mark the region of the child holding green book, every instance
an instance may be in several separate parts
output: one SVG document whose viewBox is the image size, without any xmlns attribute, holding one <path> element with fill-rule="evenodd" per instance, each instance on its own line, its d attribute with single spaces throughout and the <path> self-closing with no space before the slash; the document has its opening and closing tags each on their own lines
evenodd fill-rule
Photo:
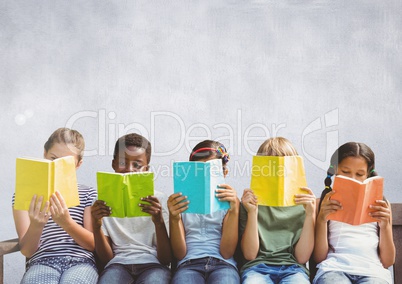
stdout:
<svg viewBox="0 0 402 284">
<path fill-rule="evenodd" d="M 199 200 L 189 200 L 179 192 L 172 194 L 168 200 L 168 205 L 170 216 L 170 234 L 173 253 L 178 262 L 178 266 L 172 280 L 172 284 L 193 283 L 227 283 L 232 284 L 240 283 L 238 271 L 236 267 L 236 263 L 233 257 L 238 241 L 238 225 L 239 203 L 236 192 L 230 185 L 224 184 L 220 184 L 215 193 L 219 200 L 230 203 L 230 208 L 216 211 L 210 214 L 206 214 L 186 213 L 190 202 L 195 203 Z M 225 177 L 228 172 L 226 165 L 229 159 L 229 156 L 224 146 L 219 142 L 210 140 L 206 140 L 197 144 L 193 149 L 190 155 L 189 161 L 201 161 L 205 162 L 214 159 L 222 159 L 223 171 Z"/>
<path fill-rule="evenodd" d="M 68 209 L 61 193 L 57 192 L 50 197 L 50 201 L 44 202 L 44 197 L 34 195 L 28 211 L 12 209 L 21 252 L 29 259 L 26 266 L 26 271 L 21 282 L 25 284 L 50 283 L 96 283 L 98 278 L 98 272 L 96 268 L 93 252 L 95 245 L 92 230 L 90 206 L 96 197 L 96 192 L 93 188 L 78 184 L 78 189 L 80 205 Z M 44 158 L 51 160 L 67 156 L 74 156 L 76 168 L 81 165 L 85 143 L 81 134 L 77 131 L 66 128 L 58 128 L 49 138 L 44 146 Z"/>
<path fill-rule="evenodd" d="M 171 252 L 168 234 L 166 227 L 168 223 L 168 214 L 166 209 L 161 205 L 164 198 L 162 193 L 155 191 L 155 196 L 146 196 L 140 199 L 144 202 L 134 205 L 141 207 L 143 212 L 149 213 L 149 216 L 134 217 L 126 218 L 109 217 L 113 210 L 102 200 L 96 200 L 92 207 L 93 231 L 95 239 L 96 252 L 101 262 L 106 265 L 104 270 L 101 274 L 98 283 L 133 283 L 166 284 L 170 282 L 171 274 L 168 266 L 171 260 Z M 134 133 L 119 137 L 115 145 L 112 167 L 116 173 L 148 172 L 151 155 L 151 144 L 147 139 L 140 135 Z"/>
<path fill-rule="evenodd" d="M 261 206 L 251 189 L 245 189 L 241 200 L 240 219 L 241 248 L 246 262 L 241 269 L 242 283 L 248 284 L 261 283 L 310 283 L 307 269 L 305 265 L 309 259 L 314 247 L 314 230 L 316 214 L 316 199 L 311 189 L 304 187 L 305 194 L 296 194 L 294 198 L 295 204 L 300 206 Z M 298 156 L 297 152 L 288 139 L 276 136 L 265 141 L 258 150 L 257 155 L 266 156 Z"/>
</svg>

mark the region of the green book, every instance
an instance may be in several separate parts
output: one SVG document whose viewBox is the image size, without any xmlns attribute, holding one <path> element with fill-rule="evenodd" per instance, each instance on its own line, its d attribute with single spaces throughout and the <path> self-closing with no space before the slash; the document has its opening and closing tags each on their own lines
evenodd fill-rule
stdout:
<svg viewBox="0 0 402 284">
<path fill-rule="evenodd" d="M 142 203 L 141 198 L 154 195 L 154 174 L 150 172 L 119 173 L 97 172 L 98 199 L 106 202 L 107 206 L 111 207 L 112 211 L 111 217 L 117 217 L 121 218 L 128 217 L 151 216 L 148 213 L 142 212 L 141 208 L 138 203 Z"/>
</svg>

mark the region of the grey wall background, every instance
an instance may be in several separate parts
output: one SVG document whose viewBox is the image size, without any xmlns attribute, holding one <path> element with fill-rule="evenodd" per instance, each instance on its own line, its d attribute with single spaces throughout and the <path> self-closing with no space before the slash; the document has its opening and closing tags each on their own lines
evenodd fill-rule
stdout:
<svg viewBox="0 0 402 284">
<path fill-rule="evenodd" d="M 11 206 L 15 174 L 15 158 L 19 156 L 42 156 L 44 143 L 53 130 L 62 126 L 70 126 L 80 131 L 86 139 L 88 152 L 77 176 L 81 183 L 95 186 L 95 171 L 110 170 L 112 145 L 119 136 L 135 130 L 151 138 L 155 152 L 151 162 L 157 172 L 156 186 L 168 195 L 172 193 L 170 166 L 174 160 L 187 160 L 190 147 L 209 136 L 222 141 L 232 153 L 231 174 L 226 181 L 235 187 L 240 195 L 249 182 L 249 174 L 245 167 L 265 137 L 280 135 L 289 138 L 304 158 L 309 185 L 318 197 L 322 189 L 329 157 L 338 146 L 348 141 L 361 141 L 369 145 L 377 155 L 376 169 L 386 180 L 386 195 L 391 202 L 402 202 L 400 191 L 400 171 L 402 132 L 401 99 L 402 57 L 401 53 L 402 1 L 168 1 L 10 1 L 0 2 L 0 75 L 1 113 L 0 168 L 1 240 L 15 237 Z M 23 273 L 23 256 L 16 254 L 6 257 L 6 283 L 18 283 Z"/>
</svg>

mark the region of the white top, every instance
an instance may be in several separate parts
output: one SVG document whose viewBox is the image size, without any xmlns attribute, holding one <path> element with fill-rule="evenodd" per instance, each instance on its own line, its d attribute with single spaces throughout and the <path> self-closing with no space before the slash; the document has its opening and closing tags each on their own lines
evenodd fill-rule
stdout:
<svg viewBox="0 0 402 284">
<path fill-rule="evenodd" d="M 157 252 L 156 248 L 157 242 L 156 237 L 155 226 L 150 216 L 144 216 L 140 217 L 123 218 L 109 217 L 103 218 L 102 229 L 105 235 L 111 238 L 114 257 L 109 262 L 106 267 L 114 263 L 125 264 L 137 264 L 160 263 L 157 257 Z M 155 195 L 162 206 L 162 212 L 166 228 L 168 229 L 169 214 L 164 205 L 167 201 L 166 196 L 162 192 L 155 191 Z"/>
<path fill-rule="evenodd" d="M 381 278 L 391 284 L 392 280 L 390 271 L 382 266 L 378 253 L 379 239 L 378 226 L 376 222 L 359 225 L 356 226 L 336 221 L 329 221 L 329 244 L 335 249 L 329 252 L 326 259 L 317 265 L 318 269 L 316 276 L 313 283 L 325 272 L 330 271 L 341 271 L 348 274 L 355 275 L 375 277 Z"/>
</svg>

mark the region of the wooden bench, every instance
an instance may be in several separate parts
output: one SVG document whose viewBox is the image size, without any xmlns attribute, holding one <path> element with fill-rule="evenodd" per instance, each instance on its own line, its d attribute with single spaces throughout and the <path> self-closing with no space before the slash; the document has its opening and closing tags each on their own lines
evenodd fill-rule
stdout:
<svg viewBox="0 0 402 284">
<path fill-rule="evenodd" d="M 402 283 L 402 203 L 394 203 L 390 206 L 392 206 L 393 218 L 393 233 L 394 241 L 396 249 L 396 258 L 394 266 L 393 264 L 394 282 L 395 284 Z M 4 259 L 4 255 L 19 251 L 18 239 L 13 239 L 0 242 L 0 284 L 3 284 Z M 311 265 L 310 270 L 313 276 L 315 270 L 314 265 Z"/>
</svg>

